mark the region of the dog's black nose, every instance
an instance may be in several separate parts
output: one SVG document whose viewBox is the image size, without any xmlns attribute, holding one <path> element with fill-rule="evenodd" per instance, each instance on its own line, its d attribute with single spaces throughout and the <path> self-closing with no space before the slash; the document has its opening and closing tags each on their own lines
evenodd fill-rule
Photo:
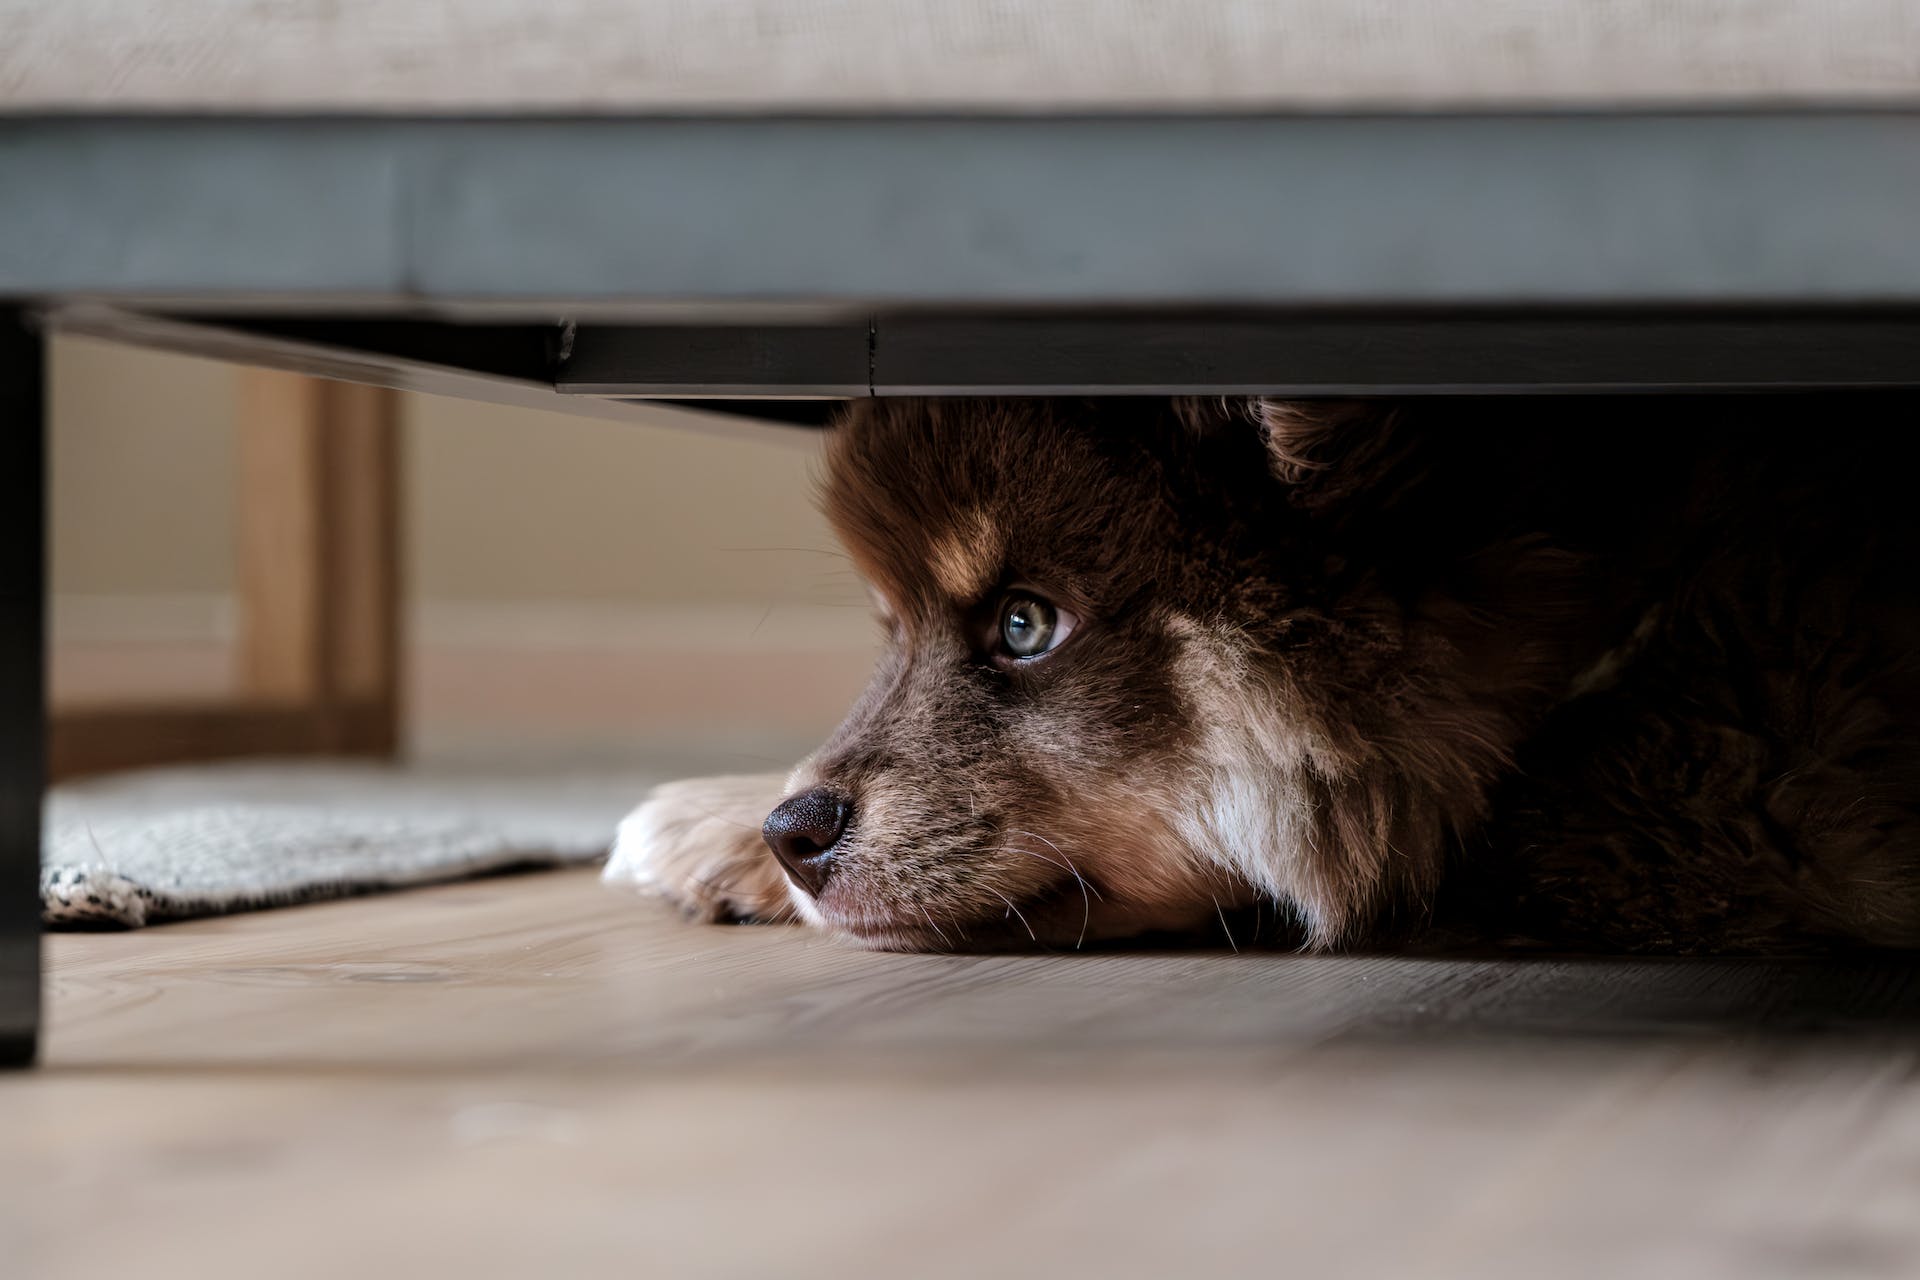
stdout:
<svg viewBox="0 0 1920 1280">
<path fill-rule="evenodd" d="M 797 885 L 817 896 L 824 888 L 831 870 L 832 851 L 846 829 L 851 812 L 848 800 L 825 787 L 817 787 L 787 799 L 773 810 L 763 825 L 762 836 L 788 875 Z"/>
</svg>

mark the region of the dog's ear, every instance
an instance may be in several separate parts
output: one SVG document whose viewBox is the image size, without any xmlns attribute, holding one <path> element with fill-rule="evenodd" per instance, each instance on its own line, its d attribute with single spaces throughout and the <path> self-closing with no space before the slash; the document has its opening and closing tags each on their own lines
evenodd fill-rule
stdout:
<svg viewBox="0 0 1920 1280">
<path fill-rule="evenodd" d="M 1289 400 L 1262 398 L 1252 401 L 1252 410 L 1261 428 L 1274 475 L 1293 484 L 1306 483 L 1314 474 L 1345 465 L 1357 455 L 1371 455 L 1389 432 L 1397 412 L 1392 404 L 1361 400 Z"/>
<path fill-rule="evenodd" d="M 1266 449 L 1270 469 L 1276 478 L 1292 486 L 1343 490 L 1354 476 L 1340 474 L 1376 464 L 1389 450 L 1401 409 L 1395 402 L 1382 400 L 1294 400 L 1265 397 L 1193 397 L 1176 401 L 1175 412 L 1190 429 L 1203 433 L 1256 429 Z"/>
</svg>

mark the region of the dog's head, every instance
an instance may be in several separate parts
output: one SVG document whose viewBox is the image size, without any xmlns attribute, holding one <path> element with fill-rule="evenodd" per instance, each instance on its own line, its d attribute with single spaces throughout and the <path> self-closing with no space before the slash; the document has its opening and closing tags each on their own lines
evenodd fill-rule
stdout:
<svg viewBox="0 0 1920 1280">
<path fill-rule="evenodd" d="M 888 645 L 873 681 L 835 735 L 798 770 L 766 829 L 805 917 L 874 945 L 917 949 L 1077 943 L 1150 931 L 1206 929 L 1236 909 L 1271 905 L 1309 941 L 1334 942 L 1393 899 L 1416 898 L 1435 881 L 1449 834 L 1474 815 L 1552 665 L 1462 584 L 1419 581 L 1419 565 L 1381 557 L 1423 466 L 1382 411 L 1253 402 L 948 401 L 865 402 L 848 413 L 830 444 L 825 506 L 875 594 Z M 1516 548 L 1495 571 L 1565 572 L 1563 562 Z"/>
</svg>

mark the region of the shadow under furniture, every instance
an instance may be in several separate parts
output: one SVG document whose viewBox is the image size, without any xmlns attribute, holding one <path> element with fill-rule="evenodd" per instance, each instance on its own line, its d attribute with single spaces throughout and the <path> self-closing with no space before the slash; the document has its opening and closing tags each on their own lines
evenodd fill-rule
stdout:
<svg viewBox="0 0 1920 1280">
<path fill-rule="evenodd" d="M 382 115 L 347 118 L 20 116 L 0 120 L 0 1058 L 31 1061 L 38 1017 L 39 808 L 44 772 L 43 665 L 44 337 L 76 331 L 349 383 L 441 392 L 622 418 L 638 399 L 696 400 L 739 416 L 818 425 L 838 398 L 893 395 L 1448 394 L 1900 390 L 1920 387 L 1920 120 L 1897 111 L 1638 111 L 1560 114 L 467 119 Z"/>
</svg>

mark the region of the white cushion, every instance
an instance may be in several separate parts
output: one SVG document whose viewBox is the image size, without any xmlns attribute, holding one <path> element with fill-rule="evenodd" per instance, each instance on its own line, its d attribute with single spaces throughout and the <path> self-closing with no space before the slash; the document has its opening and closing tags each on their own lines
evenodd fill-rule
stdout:
<svg viewBox="0 0 1920 1280">
<path fill-rule="evenodd" d="M 0 110 L 87 109 L 586 111 L 1236 110 L 1302 108 L 1863 104 L 1920 102 L 1920 2 L 1908 0 L 1112 0 L 439 0 L 0 0 Z"/>
</svg>

